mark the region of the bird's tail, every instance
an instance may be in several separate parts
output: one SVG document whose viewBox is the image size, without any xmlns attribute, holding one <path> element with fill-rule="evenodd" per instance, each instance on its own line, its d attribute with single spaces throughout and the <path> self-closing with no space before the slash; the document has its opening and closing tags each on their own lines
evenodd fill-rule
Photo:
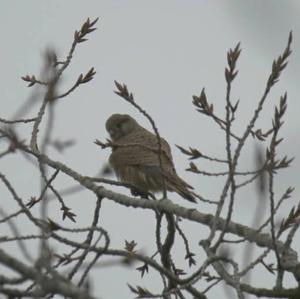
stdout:
<svg viewBox="0 0 300 299">
<path fill-rule="evenodd" d="M 174 191 L 178 193 L 180 196 L 189 201 L 195 203 L 197 202 L 196 198 L 193 192 L 190 190 L 188 189 L 193 189 L 193 187 L 191 186 L 182 179 L 176 174 L 174 175 L 175 174 L 171 175 L 167 175 L 166 178 L 167 183 L 169 191 Z"/>
<path fill-rule="evenodd" d="M 189 201 L 195 203 L 197 202 L 195 196 L 190 192 L 188 191 L 190 190 L 181 191 L 183 190 L 175 190 L 180 196 Z"/>
</svg>

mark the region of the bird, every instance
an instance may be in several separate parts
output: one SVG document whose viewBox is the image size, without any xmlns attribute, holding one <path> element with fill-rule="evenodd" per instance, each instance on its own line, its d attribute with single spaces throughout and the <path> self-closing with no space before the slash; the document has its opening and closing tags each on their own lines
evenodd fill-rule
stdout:
<svg viewBox="0 0 300 299">
<path fill-rule="evenodd" d="M 106 129 L 110 136 L 112 152 L 109 158 L 109 162 L 113 169 L 119 181 L 132 185 L 138 190 L 146 193 L 163 191 L 165 186 L 168 191 L 177 193 L 185 199 L 192 202 L 197 202 L 194 196 L 192 190 L 194 188 L 187 183 L 177 175 L 173 161 L 170 147 L 166 139 L 160 138 L 161 148 L 161 163 L 162 167 L 160 167 L 159 152 L 159 148 L 157 135 L 144 128 L 133 118 L 127 114 L 117 114 L 110 115 L 105 124 Z"/>
</svg>

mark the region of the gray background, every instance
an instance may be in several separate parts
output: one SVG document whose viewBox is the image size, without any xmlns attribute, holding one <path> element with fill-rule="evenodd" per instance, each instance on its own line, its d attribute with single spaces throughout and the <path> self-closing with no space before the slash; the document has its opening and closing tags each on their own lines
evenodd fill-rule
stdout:
<svg viewBox="0 0 300 299">
<path fill-rule="evenodd" d="M 196 188 L 203 196 L 216 199 L 222 187 L 222 179 L 197 176 L 185 171 L 189 163 L 174 145 L 191 146 L 213 156 L 224 157 L 225 136 L 211 120 L 197 113 L 191 103 L 193 94 L 198 95 L 205 86 L 209 102 L 213 103 L 217 114 L 224 115 L 225 91 L 224 68 L 226 64 L 226 51 L 240 40 L 243 51 L 238 64 L 240 72 L 234 83 L 233 98 L 241 101 L 234 129 L 239 135 L 243 131 L 262 93 L 271 68 L 272 61 L 285 47 L 289 31 L 294 31 L 293 54 L 280 82 L 272 91 L 257 127 L 265 130 L 270 127 L 274 106 L 279 100 L 280 95 L 288 90 L 288 110 L 286 114 L 286 122 L 280 135 L 286 138 L 279 148 L 280 155 L 297 156 L 299 149 L 299 83 L 299 49 L 298 34 L 300 26 L 298 1 L 185 1 L 128 1 L 14 1 L 0 2 L 1 38 L 0 63 L 1 117 L 12 118 L 20 106 L 32 94 L 20 77 L 29 74 L 38 75 L 41 71 L 43 53 L 46 47 L 55 47 L 60 57 L 65 57 L 71 44 L 74 30 L 79 28 L 88 16 L 92 19 L 99 16 L 98 30 L 89 36 L 89 41 L 78 46 L 71 65 L 64 77 L 60 87 L 63 91 L 71 86 L 79 74 L 94 66 L 97 72 L 94 80 L 81 87 L 56 105 L 56 117 L 53 136 L 62 139 L 76 139 L 76 145 L 66 151 L 63 155 L 51 150 L 49 155 L 85 175 L 94 175 L 108 158 L 109 150 L 103 151 L 92 142 L 97 138 L 104 140 L 108 137 L 104 127 L 105 120 L 114 112 L 131 113 L 144 127 L 151 128 L 144 118 L 114 93 L 114 80 L 126 83 L 135 96 L 136 101 L 152 115 L 161 133 L 170 143 L 179 174 Z M 151 255 L 155 249 L 153 224 L 154 218 L 152 213 L 123 207 L 106 201 L 101 212 L 101 225 L 111 233 L 112 248 L 123 247 L 125 239 L 138 241 L 138 248 Z M 159 277 L 152 271 L 142 282 L 137 271 L 116 266 L 94 272 L 92 285 L 95 293 L 102 298 L 133 298 L 125 283 L 142 285 L 157 293 L 160 285 Z M 0 160 L 0 168 L 12 182 L 24 200 L 39 194 L 39 178 L 37 169 L 33 170 L 30 165 L 18 154 Z M 67 203 L 77 215 L 77 225 L 81 227 L 90 223 L 95 200 L 92 194 L 85 192 L 66 198 Z M 245 224 L 251 223 L 256 203 L 256 195 L 254 189 L 249 187 L 237 195 L 236 209 L 232 219 Z M 280 215 L 287 215 L 292 204 L 296 204 L 299 196 L 298 177 L 299 162 L 297 158 L 290 169 L 282 171 L 276 183 L 278 197 L 289 185 L 296 186 L 293 201 L 283 206 Z M 206 237 L 208 231 L 205 227 L 188 224 L 183 227 L 192 240 L 193 251 L 204 259 L 204 254 L 197 244 L 200 239 Z M 250 137 L 239 166 L 240 170 L 254 169 L 254 142 Z M 15 211 L 16 206 L 1 185 L 2 200 L 7 212 Z M 258 273 L 254 279 L 256 286 L 271 286 L 272 276 Z M 58 203 L 54 202 L 50 206 L 49 217 L 62 223 Z M 225 170 L 201 160 L 197 164 L 200 169 L 208 171 Z M 185 268 L 182 243 L 178 240 L 178 247 L 174 251 L 180 262 L 179 266 Z M 60 174 L 55 187 L 73 186 L 74 182 Z M 220 298 L 225 291 L 219 287 L 209 293 L 209 298 Z M 18 131 L 28 140 L 30 124 Z M 199 203 L 199 210 L 212 213 L 211 207 Z M 38 105 L 27 114 L 32 118 L 38 109 Z M 172 194 L 172 200 L 185 204 L 176 195 Z M 24 220 L 23 229 L 29 231 L 28 222 Z M 242 251 L 237 248 L 234 256 L 239 257 Z M 53 249 L 60 251 L 59 244 L 53 244 Z M 284 282 L 290 286 L 290 276 Z M 14 245 L 5 245 L 13 250 Z M 65 221 L 63 225 L 73 225 Z M 38 208 L 34 208 L 37 216 Z"/>
</svg>

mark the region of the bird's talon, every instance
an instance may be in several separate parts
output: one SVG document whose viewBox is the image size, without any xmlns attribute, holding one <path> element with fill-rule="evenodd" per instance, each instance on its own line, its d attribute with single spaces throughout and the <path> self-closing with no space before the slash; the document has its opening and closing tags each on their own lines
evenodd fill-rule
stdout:
<svg viewBox="0 0 300 299">
<path fill-rule="evenodd" d="M 142 198 L 148 199 L 150 198 L 155 199 L 155 197 L 152 193 L 145 191 L 139 189 L 135 187 L 131 187 L 130 190 L 131 190 L 131 194 L 134 196 L 138 196 Z"/>
<path fill-rule="evenodd" d="M 148 194 L 145 192 L 135 187 L 133 187 L 129 190 L 131 190 L 131 194 L 134 196 L 140 196 L 140 197 L 148 199 Z"/>
</svg>

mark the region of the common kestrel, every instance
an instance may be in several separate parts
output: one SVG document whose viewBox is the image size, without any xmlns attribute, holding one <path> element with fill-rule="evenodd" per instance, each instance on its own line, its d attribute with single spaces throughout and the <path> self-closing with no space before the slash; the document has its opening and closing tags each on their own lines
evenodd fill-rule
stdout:
<svg viewBox="0 0 300 299">
<path fill-rule="evenodd" d="M 158 143 L 157 136 L 146 129 L 139 125 L 137 121 L 130 116 L 125 114 L 113 114 L 106 122 L 106 129 L 110 135 L 111 139 L 114 144 L 109 160 L 114 170 L 116 175 L 121 182 L 128 183 L 132 185 L 141 191 L 148 192 L 155 192 L 162 191 L 164 186 L 163 179 L 164 178 L 167 190 L 176 192 L 184 198 L 192 202 L 196 202 L 195 198 L 190 189 L 194 189 L 177 175 L 173 162 L 170 145 L 161 137 L 161 156 L 163 173 L 161 170 L 158 154 Z"/>
</svg>

